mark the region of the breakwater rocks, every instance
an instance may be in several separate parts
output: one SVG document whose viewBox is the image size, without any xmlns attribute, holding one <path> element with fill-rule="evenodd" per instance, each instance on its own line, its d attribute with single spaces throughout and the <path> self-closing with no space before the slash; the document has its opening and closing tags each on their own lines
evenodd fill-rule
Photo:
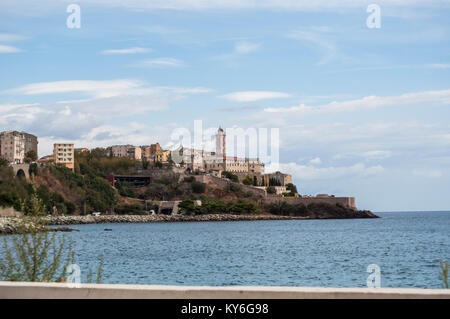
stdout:
<svg viewBox="0 0 450 319">
<path fill-rule="evenodd" d="M 34 222 L 33 220 L 14 217 L 0 217 L 0 234 L 8 234 L 27 233 L 35 231 L 41 231 L 45 230 L 45 227 L 41 225 Z"/>
<path fill-rule="evenodd" d="M 21 232 L 27 232 L 43 230 L 60 231 L 72 231 L 72 229 L 65 227 L 46 229 L 41 225 L 48 225 L 65 226 L 83 224 L 97 224 L 120 223 L 141 223 L 164 222 L 187 222 L 210 221 L 243 221 L 266 220 L 294 220 L 317 219 L 344 218 L 375 218 L 379 217 L 368 211 L 353 211 L 352 215 L 347 214 L 341 215 L 300 216 L 262 215 L 243 215 L 221 214 L 210 214 L 189 216 L 185 215 L 113 215 L 91 216 L 48 216 L 39 218 L 39 223 L 33 222 L 33 219 L 27 218 L 27 219 L 11 217 L 6 217 L 0 218 L 0 234 L 13 234 Z"/>
<path fill-rule="evenodd" d="M 163 222 L 186 222 L 209 221 L 240 221 L 263 220 L 276 220 L 299 219 L 309 219 L 305 217 L 276 216 L 274 215 L 241 215 L 219 214 L 207 214 L 205 215 L 197 215 L 193 216 L 181 215 L 114 215 L 92 216 L 50 216 L 42 218 L 43 222 L 48 225 L 65 225 L 88 224 L 122 223 L 140 223 Z"/>
</svg>

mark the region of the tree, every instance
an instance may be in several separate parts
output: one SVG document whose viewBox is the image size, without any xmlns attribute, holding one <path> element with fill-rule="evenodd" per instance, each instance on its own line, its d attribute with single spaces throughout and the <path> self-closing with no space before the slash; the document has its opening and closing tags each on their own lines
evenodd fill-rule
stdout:
<svg viewBox="0 0 450 319">
<path fill-rule="evenodd" d="M 9 165 L 9 162 L 5 159 L 0 157 L 0 167 L 5 167 Z"/>
<path fill-rule="evenodd" d="M 222 177 L 228 178 L 229 179 L 234 182 L 238 183 L 239 181 L 239 179 L 237 175 L 232 173 L 233 172 L 226 171 L 222 171 Z"/>
<path fill-rule="evenodd" d="M 36 193 L 32 193 L 30 198 L 23 201 L 22 203 L 22 207 L 21 211 L 24 212 L 25 215 L 30 216 L 41 216 L 45 215 L 45 207 L 43 201 L 38 197 Z"/>
<path fill-rule="evenodd" d="M 29 150 L 31 151 L 26 152 L 24 160 L 24 162 L 28 163 L 33 162 L 37 160 L 37 155 L 35 151 L 33 150 Z"/>
<path fill-rule="evenodd" d="M 191 199 L 185 199 L 178 204 L 178 206 L 181 210 L 183 214 L 185 214 L 189 215 L 195 213 L 196 210 L 194 201 Z"/>
<path fill-rule="evenodd" d="M 241 182 L 245 185 L 252 185 L 253 183 L 253 181 L 251 177 L 247 175 L 243 181 Z"/>
<path fill-rule="evenodd" d="M 274 186 L 270 186 L 268 187 L 267 188 L 267 193 L 270 194 L 276 194 L 276 190 Z"/>
<path fill-rule="evenodd" d="M 148 169 L 149 163 L 149 161 L 145 158 L 143 158 L 142 163 L 143 170 L 144 168 L 145 170 Z"/>
<path fill-rule="evenodd" d="M 286 189 L 292 193 L 294 194 L 298 193 L 297 190 L 296 186 L 294 184 L 290 183 L 289 182 L 286 186 Z"/>
<path fill-rule="evenodd" d="M 105 157 L 107 157 L 107 149 L 98 147 L 93 149 L 90 152 L 90 157 L 93 158 L 97 159 Z"/>
<path fill-rule="evenodd" d="M 34 176 L 33 177 L 37 175 L 38 173 L 38 165 L 35 163 L 31 163 L 29 167 L 29 172 L 30 176 Z"/>
<path fill-rule="evenodd" d="M 195 193 L 204 193 L 206 189 L 206 185 L 207 184 L 196 181 L 194 181 L 191 183 L 192 191 Z"/>
</svg>

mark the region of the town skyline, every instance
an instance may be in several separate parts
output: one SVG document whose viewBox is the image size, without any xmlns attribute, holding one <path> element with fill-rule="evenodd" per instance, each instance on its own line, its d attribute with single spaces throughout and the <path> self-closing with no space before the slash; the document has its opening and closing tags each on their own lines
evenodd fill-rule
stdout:
<svg viewBox="0 0 450 319">
<path fill-rule="evenodd" d="M 225 3 L 219 1 L 197 4 L 184 1 L 155 2 L 133 1 L 132 5 L 117 1 L 77 1 L 81 9 L 81 27 L 71 29 L 66 26 L 68 1 L 20 1 L 0 4 L 0 85 L 0 130 L 20 130 L 39 136 L 39 156 L 51 154 L 54 142 L 74 143 L 76 147 L 105 147 L 117 144 L 147 145 L 158 142 L 164 147 L 170 143 L 170 134 L 177 126 L 192 129 L 193 120 L 203 120 L 207 127 L 280 128 L 280 170 L 292 174 L 293 181 L 304 194 L 325 193 L 356 196 L 359 208 L 377 211 L 394 210 L 444 210 L 450 207 L 447 191 L 450 180 L 450 56 L 449 1 L 378 1 L 381 8 L 381 28 L 368 28 L 366 24 L 368 2 L 344 1 L 342 5 L 325 1 L 314 2 L 268 1 L 260 5 L 244 1 Z"/>
</svg>

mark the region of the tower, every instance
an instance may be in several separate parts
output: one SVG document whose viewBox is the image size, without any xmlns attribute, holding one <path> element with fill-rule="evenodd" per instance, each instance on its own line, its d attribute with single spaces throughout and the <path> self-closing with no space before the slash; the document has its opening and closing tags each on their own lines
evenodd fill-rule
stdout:
<svg viewBox="0 0 450 319">
<path fill-rule="evenodd" d="M 219 128 L 216 135 L 216 156 L 225 159 L 226 155 L 226 135 L 224 131 L 220 126 Z"/>
</svg>

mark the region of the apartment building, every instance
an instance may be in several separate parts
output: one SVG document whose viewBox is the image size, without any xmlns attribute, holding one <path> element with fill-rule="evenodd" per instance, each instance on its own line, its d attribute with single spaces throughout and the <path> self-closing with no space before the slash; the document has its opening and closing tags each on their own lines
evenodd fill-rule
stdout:
<svg viewBox="0 0 450 319">
<path fill-rule="evenodd" d="M 142 156 L 142 151 L 141 147 L 134 146 L 129 144 L 127 145 L 114 145 L 107 148 L 107 149 L 109 156 L 116 157 L 128 157 L 132 159 L 139 160 L 141 160 Z"/>
<path fill-rule="evenodd" d="M 37 137 L 31 134 L 25 132 L 13 131 L 5 131 L 0 133 L 0 156 L 6 160 L 11 163 L 23 163 L 27 152 L 31 151 L 31 150 L 38 154 L 38 141 Z"/>
<path fill-rule="evenodd" d="M 68 143 L 56 143 L 55 142 L 53 151 L 54 163 L 57 165 L 65 166 L 66 167 L 73 170 L 74 168 L 75 161 L 74 154 L 74 144 Z"/>
<path fill-rule="evenodd" d="M 149 146 L 142 146 L 142 158 L 143 158 L 150 162 L 154 163 L 159 162 L 164 163 L 168 163 L 168 162 L 170 158 L 170 150 L 163 150 L 159 143 L 155 143 L 157 144 L 152 144 Z"/>
</svg>

